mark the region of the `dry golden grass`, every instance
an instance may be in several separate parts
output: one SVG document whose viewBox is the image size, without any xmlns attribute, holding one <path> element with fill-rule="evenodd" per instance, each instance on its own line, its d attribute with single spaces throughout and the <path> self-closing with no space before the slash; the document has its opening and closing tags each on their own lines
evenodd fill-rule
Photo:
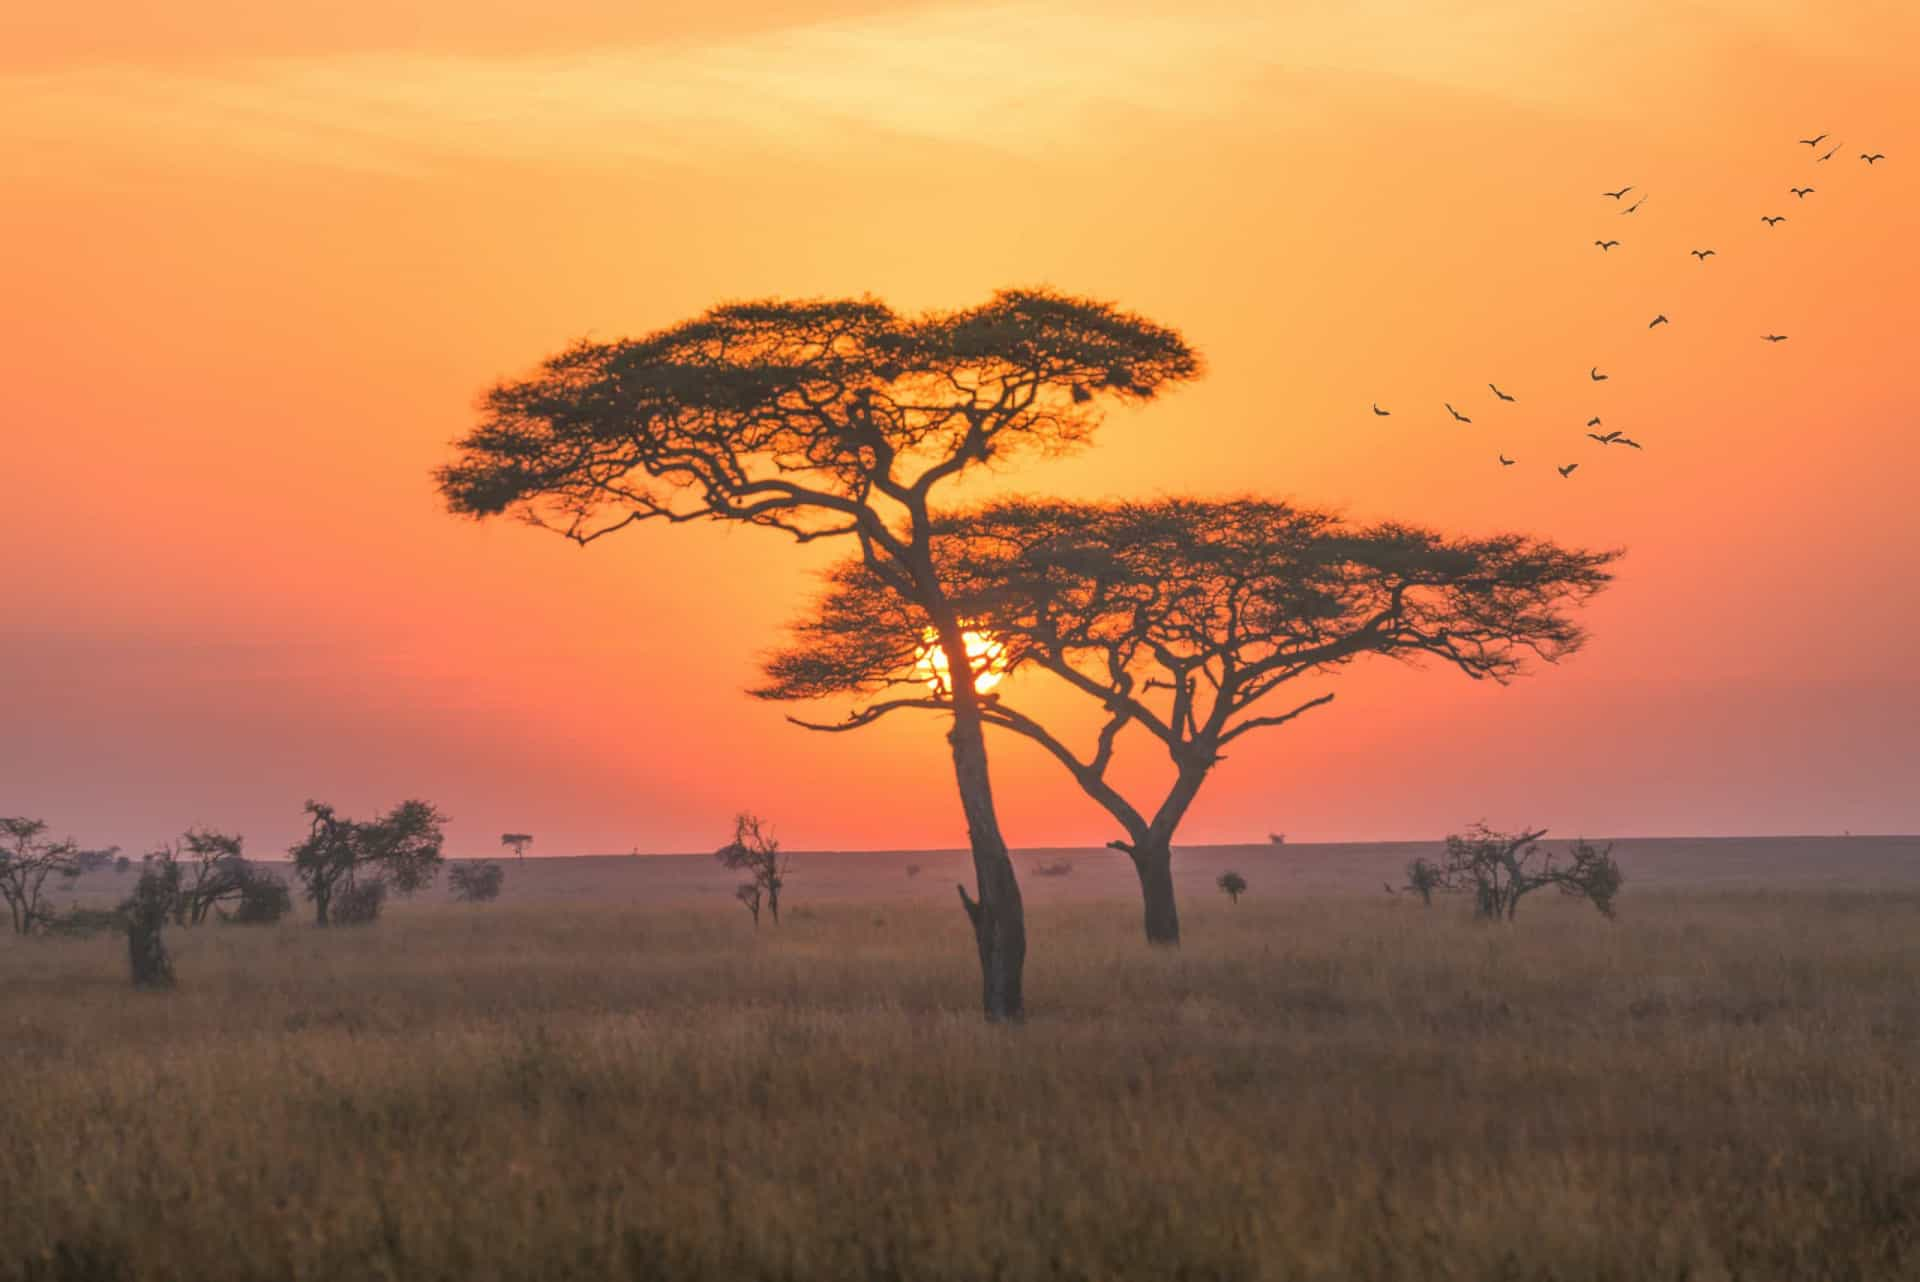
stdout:
<svg viewBox="0 0 1920 1282">
<path fill-rule="evenodd" d="M 409 907 L 371 930 L 221 928 L 170 932 L 183 987 L 156 997 L 127 988 L 122 940 L 0 943 L 5 1070 L 0 1100 L 0 1276 L 45 1279 L 582 1279 L 633 1278 L 1914 1279 L 1920 1262 L 1920 894 L 1651 892 L 1629 889 L 1618 924 L 1542 894 L 1504 929 L 1400 899 L 1190 900 L 1184 950 L 1148 954 L 1131 903 L 1035 903 L 1027 1026 L 989 1029 L 975 1016 L 976 979 L 958 906 L 811 904 L 756 936 L 734 908 Z"/>
</svg>

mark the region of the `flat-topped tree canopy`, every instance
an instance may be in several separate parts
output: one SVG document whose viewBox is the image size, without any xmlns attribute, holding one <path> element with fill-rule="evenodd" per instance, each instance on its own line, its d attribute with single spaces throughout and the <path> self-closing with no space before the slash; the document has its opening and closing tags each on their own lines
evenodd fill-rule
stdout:
<svg viewBox="0 0 1920 1282">
<path fill-rule="evenodd" d="M 1533 658 L 1553 662 L 1578 649 L 1586 636 L 1569 611 L 1605 586 L 1618 552 L 1570 549 L 1530 536 L 1451 537 L 1398 522 L 1356 526 L 1333 514 L 1277 501 L 1176 499 L 1093 504 L 1019 498 L 934 519 L 934 555 L 957 609 L 1001 645 L 994 662 L 1009 672 L 1029 664 L 1043 666 L 1166 741 L 1222 744 L 1268 721 L 1249 710 L 1275 688 L 1306 673 L 1336 668 L 1370 652 L 1410 660 L 1436 658 L 1475 678 L 1504 682 L 1522 673 Z M 909 602 L 890 599 L 863 564 L 852 560 L 833 569 L 812 615 L 794 625 L 791 644 L 767 657 L 761 698 L 801 700 L 915 689 L 900 707 L 942 702 L 927 685 L 922 654 L 927 623 Z M 860 724 L 894 708 L 890 698 L 854 713 Z"/>
<path fill-rule="evenodd" d="M 930 487 L 970 465 L 1029 448 L 1056 451 L 1084 442 L 1099 423 L 1100 400 L 1146 401 L 1168 384 L 1197 377 L 1201 362 L 1177 332 L 1105 304 L 1042 290 L 1007 290 L 975 308 L 905 317 L 875 299 L 732 303 L 643 339 L 580 343 L 546 361 L 532 377 L 500 384 L 484 395 L 480 426 L 458 443 L 459 457 L 436 476 L 452 509 L 478 518 L 511 512 L 585 542 L 638 520 L 728 519 L 774 527 L 804 540 L 844 532 L 889 545 L 901 517 L 924 511 Z"/>
</svg>

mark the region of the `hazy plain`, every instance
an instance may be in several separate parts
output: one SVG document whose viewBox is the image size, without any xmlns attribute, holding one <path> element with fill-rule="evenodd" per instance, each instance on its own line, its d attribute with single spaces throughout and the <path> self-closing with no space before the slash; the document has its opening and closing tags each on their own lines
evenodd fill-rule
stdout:
<svg viewBox="0 0 1920 1282">
<path fill-rule="evenodd" d="M 1026 1026 L 991 1030 L 977 1020 L 977 975 L 953 890 L 965 861 L 957 852 L 796 856 L 785 924 L 753 931 L 722 870 L 703 857 L 511 860 L 504 899 L 480 908 L 420 895 L 372 929 L 210 927 L 169 933 L 182 986 L 165 996 L 130 992 L 120 939 L 1 941 L 0 1278 L 1024 1278 L 1893 1279 L 1920 1276 L 1920 839 L 1854 838 L 1621 843 L 1629 883 L 1617 923 L 1543 891 L 1510 927 L 1477 927 L 1453 901 L 1429 909 L 1380 889 L 1421 846 L 1209 848 L 1178 854 L 1188 942 L 1174 954 L 1144 948 L 1127 864 L 1109 851 L 1023 853 L 1033 935 Z M 1227 866 L 1253 883 L 1237 908 L 1211 888 Z M 124 878 L 83 882 L 79 898 L 110 899 Z"/>
</svg>

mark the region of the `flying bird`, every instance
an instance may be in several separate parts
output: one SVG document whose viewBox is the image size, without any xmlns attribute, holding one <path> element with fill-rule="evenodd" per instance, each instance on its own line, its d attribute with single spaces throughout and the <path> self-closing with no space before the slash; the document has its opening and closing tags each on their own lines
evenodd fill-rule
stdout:
<svg viewBox="0 0 1920 1282">
<path fill-rule="evenodd" d="M 1800 144 L 1812 147 L 1816 146 L 1828 136 L 1825 132 L 1811 139 L 1805 139 L 1799 140 Z"/>
<path fill-rule="evenodd" d="M 1667 317 L 1663 314 L 1659 314 L 1649 322 L 1648 327 L 1650 329 L 1664 323 L 1670 323 Z"/>
<path fill-rule="evenodd" d="M 1605 252 L 1621 243 L 1617 240 L 1597 240 L 1593 243 L 1601 248 Z"/>
<path fill-rule="evenodd" d="M 1762 221 L 1771 227 L 1781 221 L 1785 221 L 1785 216 L 1762 216 Z"/>
<path fill-rule="evenodd" d="M 1617 190 L 1619 191 L 1605 192 L 1602 194 L 1617 200 L 1623 198 L 1625 194 L 1635 189 L 1630 185 Z"/>
<path fill-rule="evenodd" d="M 1488 386 L 1501 401 L 1513 402 L 1516 398 L 1503 392 L 1495 385 L 1490 382 Z"/>
<path fill-rule="evenodd" d="M 1585 435 L 1604 446 L 1622 438 L 1622 433 L 1617 430 L 1607 432 L 1603 435 L 1590 432 Z"/>
<path fill-rule="evenodd" d="M 1770 333 L 1763 336 L 1763 341 L 1767 341 L 1771 343 L 1776 343 L 1780 341 L 1785 341 L 1788 336 Z"/>
<path fill-rule="evenodd" d="M 1715 255 L 1716 251 L 1710 249 L 1704 250 L 1696 249 L 1689 252 L 1703 262 L 1707 258 Z"/>
<path fill-rule="evenodd" d="M 1644 202 L 1647 197 L 1643 194 L 1631 205 L 1621 211 L 1622 215 L 1634 213 Z"/>
<path fill-rule="evenodd" d="M 1497 457 L 1502 466 L 1510 466 L 1514 465 L 1516 461 L 1507 457 L 1503 454 L 1498 454 Z"/>
<path fill-rule="evenodd" d="M 1840 150 L 1844 143 L 1837 143 L 1837 144 L 1819 157 L 1817 162 L 1823 162 L 1829 159 Z"/>
<path fill-rule="evenodd" d="M 1810 187 L 1794 187 L 1789 190 L 1798 198 L 1804 199 L 1804 195 L 1811 194 L 1816 190 Z"/>
<path fill-rule="evenodd" d="M 1372 403 L 1372 413 L 1378 416 L 1390 416 L 1390 411 L 1382 410 L 1376 403 Z"/>
<path fill-rule="evenodd" d="M 1643 448 L 1638 442 L 1620 435 L 1614 443 L 1617 443 L 1637 449 Z"/>
<path fill-rule="evenodd" d="M 1595 416 L 1588 421 L 1587 426 L 1590 427 L 1600 426 L 1602 422 L 1601 418 L 1599 416 Z"/>
<path fill-rule="evenodd" d="M 1471 423 L 1471 419 L 1461 414 L 1448 403 L 1444 403 L 1446 408 L 1455 420 L 1464 423 Z"/>
<path fill-rule="evenodd" d="M 1860 158 L 1869 164 L 1873 164 L 1879 160 L 1885 158 L 1883 153 L 1878 153 L 1870 154 L 1862 153 Z"/>
<path fill-rule="evenodd" d="M 1604 381 L 1611 377 L 1598 371 L 1597 365 L 1590 370 L 1590 377 L 1592 381 Z"/>
<path fill-rule="evenodd" d="M 1556 468 L 1559 474 L 1564 478 L 1569 477 L 1578 467 L 1579 463 L 1574 463 Z"/>
</svg>

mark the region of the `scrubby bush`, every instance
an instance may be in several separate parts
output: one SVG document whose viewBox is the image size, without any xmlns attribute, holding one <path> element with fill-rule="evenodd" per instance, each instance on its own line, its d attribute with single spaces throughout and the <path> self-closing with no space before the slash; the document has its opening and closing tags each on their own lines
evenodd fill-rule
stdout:
<svg viewBox="0 0 1920 1282">
<path fill-rule="evenodd" d="M 1615 916 L 1614 902 L 1626 879 L 1608 845 L 1602 849 L 1580 839 L 1569 848 L 1564 861 L 1538 843 L 1546 829 L 1507 834 L 1478 823 L 1464 834 L 1449 834 L 1437 889 L 1473 894 L 1476 916 L 1488 921 L 1512 921 L 1522 897 L 1545 886 L 1557 886 L 1562 893 L 1588 899 L 1605 917 Z"/>
<path fill-rule="evenodd" d="M 334 925 L 369 925 L 377 921 L 383 909 L 387 891 L 386 882 L 378 880 L 367 880 L 338 888 L 334 891 L 329 920 Z"/>
<path fill-rule="evenodd" d="M 176 980 L 163 938 L 164 928 L 172 915 L 179 894 L 180 866 L 172 861 L 151 861 L 144 869 L 132 895 L 121 907 L 128 934 L 131 980 L 136 988 L 153 990 L 171 988 Z"/>
<path fill-rule="evenodd" d="M 1405 890 L 1418 895 L 1425 906 L 1431 906 L 1434 893 L 1445 887 L 1445 873 L 1439 866 L 1424 858 L 1416 858 L 1407 865 Z"/>
<path fill-rule="evenodd" d="M 1220 875 L 1216 883 L 1219 889 L 1228 896 L 1232 903 L 1237 904 L 1239 898 L 1248 888 L 1247 880 L 1236 871 L 1229 870 Z"/>
<path fill-rule="evenodd" d="M 450 884 L 454 897 L 461 902 L 475 903 L 492 901 L 499 896 L 504 882 L 505 869 L 490 860 L 456 865 L 450 871 Z"/>
<path fill-rule="evenodd" d="M 1071 875 L 1075 867 L 1069 859 L 1061 859 L 1035 864 L 1033 870 L 1035 875 L 1043 877 L 1063 877 Z"/>
<path fill-rule="evenodd" d="M 239 925 L 274 925 L 291 910 L 292 904 L 289 887 L 278 877 L 255 867 L 250 878 L 242 887 L 238 902 L 231 911 L 222 910 L 222 920 Z"/>
</svg>

